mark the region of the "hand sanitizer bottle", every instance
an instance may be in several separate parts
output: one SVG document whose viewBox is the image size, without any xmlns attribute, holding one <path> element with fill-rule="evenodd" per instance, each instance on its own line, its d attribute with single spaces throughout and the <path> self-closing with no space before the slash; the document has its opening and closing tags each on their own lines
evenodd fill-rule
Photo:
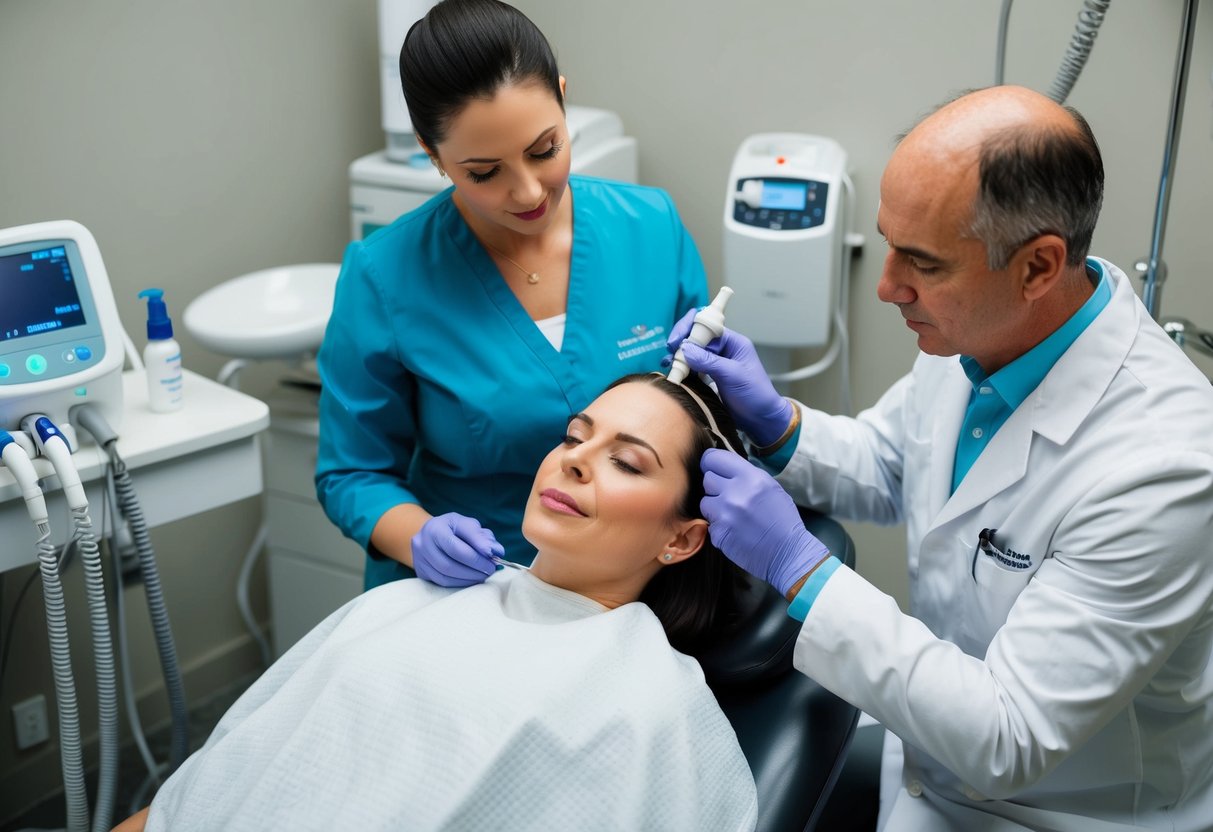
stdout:
<svg viewBox="0 0 1213 832">
<path fill-rule="evenodd" d="M 183 402 L 183 382 L 180 345 L 173 338 L 172 323 L 163 300 L 163 290 L 152 288 L 140 292 L 138 297 L 148 299 L 147 344 L 143 352 L 148 388 L 148 400 L 150 409 L 155 412 L 166 413 L 181 409 Z"/>
</svg>

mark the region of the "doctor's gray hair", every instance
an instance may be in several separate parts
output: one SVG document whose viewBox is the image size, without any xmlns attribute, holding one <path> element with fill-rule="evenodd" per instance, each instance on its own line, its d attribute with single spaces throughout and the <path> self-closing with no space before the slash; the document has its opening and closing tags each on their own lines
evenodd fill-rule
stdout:
<svg viewBox="0 0 1213 832">
<path fill-rule="evenodd" d="M 1041 234 L 1057 234 L 1067 243 L 1067 265 L 1078 268 L 1085 262 L 1102 204 L 1104 173 L 1098 144 L 1086 120 L 1074 108 L 1064 107 L 1074 120 L 1074 130 L 1038 127 L 1009 129 L 987 139 L 979 150 L 979 188 L 967 232 L 987 245 L 987 267 L 996 271 L 1007 267 L 1015 250 Z"/>
<path fill-rule="evenodd" d="M 399 63 L 402 89 L 414 131 L 431 152 L 444 140 L 451 121 L 474 99 L 490 100 L 503 86 L 536 83 L 550 91 L 563 110 L 563 102 L 556 59 L 546 38 L 530 19 L 515 8 L 497 0 L 442 0 L 410 28 L 401 48 Z"/>
</svg>

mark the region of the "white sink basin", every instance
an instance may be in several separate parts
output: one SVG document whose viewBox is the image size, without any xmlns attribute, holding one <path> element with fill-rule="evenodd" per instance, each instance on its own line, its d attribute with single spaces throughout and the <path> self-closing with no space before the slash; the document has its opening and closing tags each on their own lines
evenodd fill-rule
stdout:
<svg viewBox="0 0 1213 832">
<path fill-rule="evenodd" d="M 228 356 L 256 359 L 283 359 L 314 352 L 319 348 L 332 307 L 339 264 L 315 263 L 277 267 L 247 274 L 229 280 L 205 292 L 189 304 L 184 312 L 184 325 L 191 335 L 208 350 Z"/>
</svg>

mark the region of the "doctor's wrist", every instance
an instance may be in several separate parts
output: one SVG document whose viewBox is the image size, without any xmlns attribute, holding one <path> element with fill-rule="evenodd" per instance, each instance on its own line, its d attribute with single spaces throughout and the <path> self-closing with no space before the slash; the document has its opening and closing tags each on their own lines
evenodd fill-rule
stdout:
<svg viewBox="0 0 1213 832">
<path fill-rule="evenodd" d="M 811 575 L 813 570 L 811 570 L 793 584 L 789 589 L 784 598 L 790 603 L 794 600 L 796 596 L 801 590 Z"/>
<path fill-rule="evenodd" d="M 801 422 L 801 416 L 800 409 L 790 399 L 784 398 L 783 402 L 788 412 L 786 427 L 781 435 L 768 445 L 751 445 L 751 453 L 758 458 L 768 457 L 777 452 L 796 434 Z M 757 439 L 762 437 L 753 437 Z"/>
<path fill-rule="evenodd" d="M 827 558 L 823 558 L 817 562 L 800 578 L 789 588 L 785 594 L 785 598 L 790 604 L 803 588 L 813 574 L 822 564 L 826 562 Z"/>
</svg>

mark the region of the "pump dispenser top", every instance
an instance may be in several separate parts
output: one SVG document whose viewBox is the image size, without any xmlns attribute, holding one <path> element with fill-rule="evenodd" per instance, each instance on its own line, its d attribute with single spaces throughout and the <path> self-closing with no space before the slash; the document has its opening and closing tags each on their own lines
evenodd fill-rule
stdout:
<svg viewBox="0 0 1213 832">
<path fill-rule="evenodd" d="M 731 287 L 723 286 L 709 306 L 703 308 L 694 316 L 692 328 L 684 343 L 689 342 L 702 347 L 724 333 L 724 310 L 733 293 Z M 683 350 L 681 345 L 675 354 L 667 377 L 670 381 L 681 383 L 690 373 L 690 368 L 683 358 Z"/>
<path fill-rule="evenodd" d="M 144 349 L 143 356 L 148 386 L 148 405 L 153 412 L 165 413 L 181 409 L 183 402 L 183 377 L 180 345 L 173 339 L 173 328 L 163 298 L 163 289 L 150 288 L 139 292 L 138 298 L 146 298 L 148 305 L 147 334 L 148 342 Z"/>
<path fill-rule="evenodd" d="M 164 290 L 156 288 L 150 288 L 139 292 L 138 297 L 148 299 L 147 336 L 149 340 L 158 340 L 171 339 L 173 335 L 172 321 L 167 312 L 167 307 L 163 300 Z"/>
</svg>

